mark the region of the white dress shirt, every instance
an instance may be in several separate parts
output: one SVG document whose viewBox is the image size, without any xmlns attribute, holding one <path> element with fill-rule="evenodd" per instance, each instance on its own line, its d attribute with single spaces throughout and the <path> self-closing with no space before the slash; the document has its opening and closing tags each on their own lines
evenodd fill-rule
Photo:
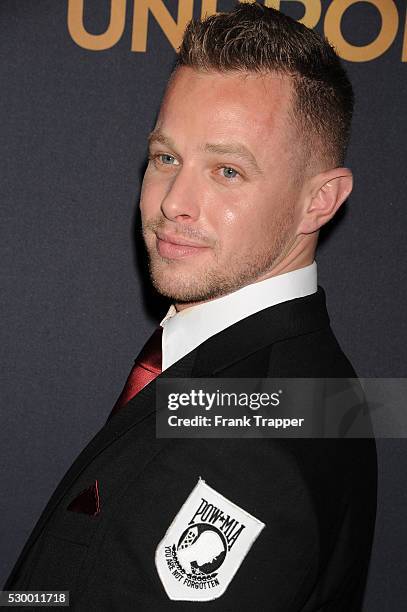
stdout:
<svg viewBox="0 0 407 612">
<path fill-rule="evenodd" d="M 212 336 L 244 318 L 278 303 L 309 295 L 317 291 L 317 265 L 315 261 L 308 266 L 247 285 L 231 293 L 203 303 L 189 307 L 177 312 L 175 306 L 171 306 L 160 324 L 163 328 L 162 341 L 162 370 L 165 370 Z"/>
</svg>

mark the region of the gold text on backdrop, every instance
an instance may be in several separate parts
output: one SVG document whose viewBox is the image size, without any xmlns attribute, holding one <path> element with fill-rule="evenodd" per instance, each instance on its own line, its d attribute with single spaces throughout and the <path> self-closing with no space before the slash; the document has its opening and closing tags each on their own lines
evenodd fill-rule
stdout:
<svg viewBox="0 0 407 612">
<path fill-rule="evenodd" d="M 404 33 L 401 61 L 407 61 L 407 14 L 400 17 L 394 0 L 343 0 L 332 0 L 326 11 L 323 24 L 325 34 L 340 56 L 345 60 L 357 62 L 371 61 L 386 52 L 394 42 L 401 22 Z M 133 22 L 131 50 L 135 52 L 147 52 L 149 13 L 153 16 L 174 49 L 179 47 L 186 24 L 193 16 L 194 4 L 200 3 L 201 16 L 217 13 L 217 0 L 178 0 L 177 11 L 177 20 L 173 18 L 163 0 L 133 0 Z M 126 16 L 126 0 L 110 0 L 110 18 L 106 31 L 100 34 L 90 34 L 84 25 L 84 10 L 85 0 L 68 0 L 68 30 L 75 43 L 82 48 L 94 51 L 106 50 L 117 44 L 124 32 Z M 379 13 L 381 20 L 380 30 L 375 39 L 368 44 L 357 46 L 346 40 L 341 29 L 342 18 L 347 10 L 360 2 L 373 5 Z M 321 0 L 302 0 L 298 2 L 304 6 L 304 15 L 299 21 L 312 29 L 319 24 L 322 12 Z M 280 9 L 281 0 L 264 0 L 264 6 Z M 239 0 L 246 3 L 251 0 Z"/>
</svg>

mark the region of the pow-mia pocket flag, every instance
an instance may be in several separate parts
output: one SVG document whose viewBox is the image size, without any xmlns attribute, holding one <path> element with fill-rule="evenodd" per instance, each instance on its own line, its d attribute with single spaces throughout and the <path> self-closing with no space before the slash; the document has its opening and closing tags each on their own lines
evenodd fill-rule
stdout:
<svg viewBox="0 0 407 612">
<path fill-rule="evenodd" d="M 225 591 L 255 540 L 265 525 L 260 521 L 207 485 L 200 477 L 198 482 L 176 516 L 156 550 L 155 561 L 158 573 L 168 596 L 173 600 L 198 601 L 208 601 L 220 597 Z"/>
</svg>

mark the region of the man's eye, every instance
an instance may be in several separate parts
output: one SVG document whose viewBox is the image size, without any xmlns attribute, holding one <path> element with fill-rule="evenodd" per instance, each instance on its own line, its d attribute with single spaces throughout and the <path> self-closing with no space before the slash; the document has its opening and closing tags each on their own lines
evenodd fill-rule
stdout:
<svg viewBox="0 0 407 612">
<path fill-rule="evenodd" d="M 167 165 L 178 165 L 178 163 L 175 157 L 169 154 L 159 154 L 157 157 L 160 163 Z"/>
<path fill-rule="evenodd" d="M 222 169 L 222 173 L 225 178 L 232 179 L 239 175 L 239 173 L 234 169 L 230 167 L 223 167 Z"/>
</svg>

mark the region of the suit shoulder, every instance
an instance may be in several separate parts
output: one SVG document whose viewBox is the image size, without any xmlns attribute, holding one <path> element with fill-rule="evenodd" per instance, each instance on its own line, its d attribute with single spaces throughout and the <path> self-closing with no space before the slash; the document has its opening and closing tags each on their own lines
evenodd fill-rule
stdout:
<svg viewBox="0 0 407 612">
<path fill-rule="evenodd" d="M 356 378 L 357 375 L 350 361 L 343 351 L 331 327 L 328 325 L 321 329 L 281 340 L 273 344 L 271 352 L 268 376 L 303 377 L 331 377 Z"/>
</svg>

